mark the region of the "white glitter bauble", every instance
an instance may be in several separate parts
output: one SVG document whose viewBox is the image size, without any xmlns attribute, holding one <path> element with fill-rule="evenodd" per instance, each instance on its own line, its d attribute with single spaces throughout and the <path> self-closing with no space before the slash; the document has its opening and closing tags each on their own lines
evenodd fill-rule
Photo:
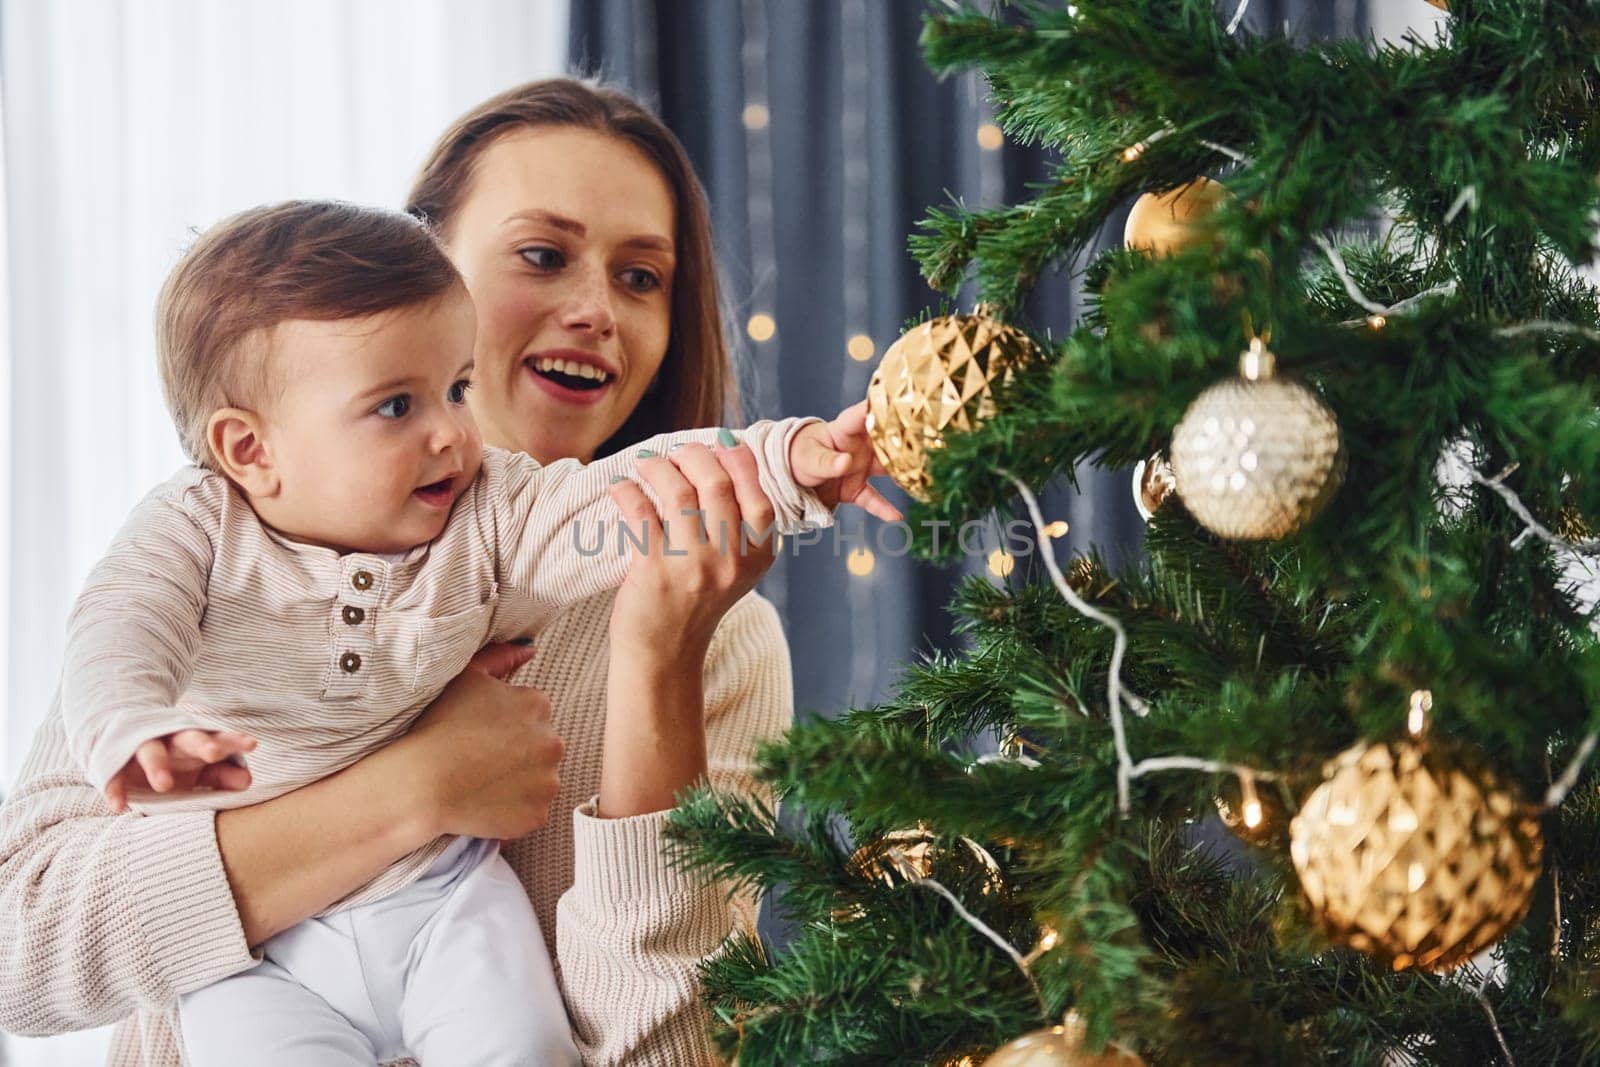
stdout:
<svg viewBox="0 0 1600 1067">
<path fill-rule="evenodd" d="M 1312 519 L 1336 492 L 1343 477 L 1344 456 L 1339 428 L 1334 414 L 1306 386 L 1273 378 L 1273 356 L 1257 339 L 1241 359 L 1241 377 L 1216 384 L 1195 398 L 1174 432 L 1169 456 L 1180 498 L 1197 521 L 1219 536 L 1242 541 L 1279 538 L 1296 530 Z"/>
</svg>

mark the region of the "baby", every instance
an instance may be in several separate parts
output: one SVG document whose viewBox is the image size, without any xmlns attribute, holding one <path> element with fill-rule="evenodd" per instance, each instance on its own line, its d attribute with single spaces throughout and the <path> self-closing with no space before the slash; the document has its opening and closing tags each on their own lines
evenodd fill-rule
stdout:
<svg viewBox="0 0 1600 1067">
<path fill-rule="evenodd" d="M 473 369 L 474 311 L 460 277 L 424 225 L 404 215 L 339 203 L 293 202 L 246 211 L 209 229 L 174 269 L 159 298 L 159 347 L 164 388 L 186 450 L 194 462 L 144 498 L 94 569 L 71 614 L 59 700 L 73 753 L 112 806 L 149 812 L 252 805 L 331 774 L 400 736 L 484 643 L 528 636 L 564 605 L 619 585 L 628 567 L 609 486 L 631 471 L 632 449 L 586 466 L 569 459 L 543 466 L 528 456 L 484 447 L 465 400 Z M 413 853 L 320 915 L 263 943 L 260 966 L 184 996 L 178 1006 L 186 1059 L 190 1064 L 369 1064 L 408 1055 L 428 1066 L 577 1063 L 561 999 L 529 899 L 492 841 L 444 837 Z M 864 484 L 872 453 L 856 418 L 760 422 L 744 430 L 781 533 L 833 521 L 823 496 L 845 496 L 887 518 L 894 510 Z M 666 434 L 643 445 L 658 454 L 685 442 L 713 443 L 719 430 Z M 605 551 L 592 553 L 595 525 L 606 531 Z"/>
</svg>

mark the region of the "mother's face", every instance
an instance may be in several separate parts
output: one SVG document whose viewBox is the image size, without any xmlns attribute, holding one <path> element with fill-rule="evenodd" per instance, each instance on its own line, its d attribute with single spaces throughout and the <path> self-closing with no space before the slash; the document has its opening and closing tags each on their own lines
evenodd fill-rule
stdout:
<svg viewBox="0 0 1600 1067">
<path fill-rule="evenodd" d="M 447 249 L 466 283 L 477 310 L 476 368 L 469 400 L 487 444 L 526 452 L 545 463 L 570 456 L 587 462 L 635 409 L 662 363 L 668 343 L 674 265 L 675 204 L 670 185 L 646 155 L 628 143 L 603 133 L 571 127 L 540 127 L 504 134 L 478 157 L 473 178 L 448 228 Z"/>
</svg>

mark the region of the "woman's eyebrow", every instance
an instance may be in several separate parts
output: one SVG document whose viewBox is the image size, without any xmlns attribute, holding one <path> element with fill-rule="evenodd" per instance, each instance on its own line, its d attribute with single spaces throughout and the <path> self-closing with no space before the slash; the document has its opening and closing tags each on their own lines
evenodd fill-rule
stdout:
<svg viewBox="0 0 1600 1067">
<path fill-rule="evenodd" d="M 500 225 L 506 226 L 519 222 L 539 222 L 571 233 L 582 238 L 587 232 L 585 225 L 577 220 L 542 210 L 529 210 L 515 213 L 505 218 Z"/>
<path fill-rule="evenodd" d="M 532 222 L 541 223 L 570 233 L 579 238 L 587 237 L 587 226 L 575 219 L 544 210 L 535 209 L 515 213 L 506 217 L 500 225 L 507 226 L 521 222 Z M 622 242 L 622 246 L 653 250 L 674 254 L 674 245 L 670 238 L 652 234 L 640 234 Z"/>
</svg>

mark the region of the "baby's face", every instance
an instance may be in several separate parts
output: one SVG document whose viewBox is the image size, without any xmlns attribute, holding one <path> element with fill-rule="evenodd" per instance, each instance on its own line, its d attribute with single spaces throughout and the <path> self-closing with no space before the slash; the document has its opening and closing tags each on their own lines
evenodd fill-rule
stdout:
<svg viewBox="0 0 1600 1067">
<path fill-rule="evenodd" d="M 283 322 L 273 333 L 271 372 L 280 389 L 263 411 L 266 445 L 281 484 L 277 495 L 253 501 L 265 521 L 296 539 L 352 551 L 396 554 L 433 539 L 442 532 L 454 503 L 476 477 L 481 461 L 481 437 L 465 400 L 473 363 L 475 316 L 469 297 L 458 287 L 434 302 L 353 320 Z"/>
</svg>

